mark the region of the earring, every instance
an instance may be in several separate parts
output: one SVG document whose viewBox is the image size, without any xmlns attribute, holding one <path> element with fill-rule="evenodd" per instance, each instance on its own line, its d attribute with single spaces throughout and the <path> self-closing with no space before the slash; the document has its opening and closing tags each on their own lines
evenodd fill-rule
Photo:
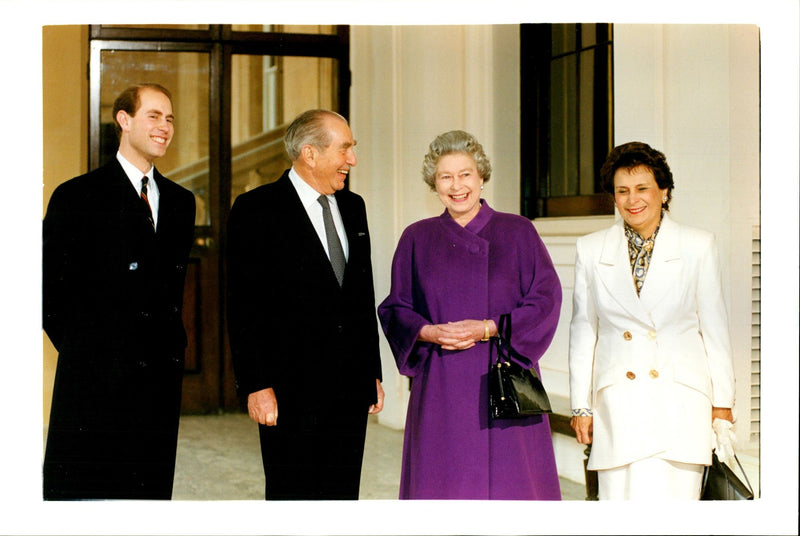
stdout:
<svg viewBox="0 0 800 536">
<path fill-rule="evenodd" d="M 482 184 L 480 188 L 482 190 L 484 190 L 484 186 Z"/>
<path fill-rule="evenodd" d="M 665 195 L 662 199 L 662 202 L 665 203 L 667 202 L 667 198 Z"/>
</svg>

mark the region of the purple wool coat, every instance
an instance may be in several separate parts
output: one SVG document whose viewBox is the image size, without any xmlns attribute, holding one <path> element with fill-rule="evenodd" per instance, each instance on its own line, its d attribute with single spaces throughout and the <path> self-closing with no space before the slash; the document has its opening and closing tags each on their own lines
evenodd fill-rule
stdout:
<svg viewBox="0 0 800 536">
<path fill-rule="evenodd" d="M 393 259 L 391 292 L 377 310 L 400 373 L 413 379 L 405 428 L 400 499 L 560 500 L 560 490 L 547 416 L 536 416 L 520 420 L 491 421 L 488 414 L 488 372 L 493 354 L 490 343 L 483 343 L 462 351 L 445 351 L 438 345 L 416 341 L 422 326 L 471 319 L 493 319 L 498 325 L 501 314 L 512 314 L 512 346 L 527 359 L 519 364 L 527 368 L 534 366 L 550 344 L 558 323 L 561 301 L 561 286 L 548 253 L 530 221 L 520 216 L 496 212 L 484 200 L 477 216 L 463 228 L 447 214 L 413 223 L 403 232 Z"/>
</svg>

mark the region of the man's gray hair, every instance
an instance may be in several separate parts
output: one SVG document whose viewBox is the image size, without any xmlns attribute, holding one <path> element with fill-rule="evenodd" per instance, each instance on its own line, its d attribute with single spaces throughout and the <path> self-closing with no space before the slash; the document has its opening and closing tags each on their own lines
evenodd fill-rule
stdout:
<svg viewBox="0 0 800 536">
<path fill-rule="evenodd" d="M 347 123 L 346 119 L 338 113 L 328 110 L 317 109 L 304 112 L 295 118 L 287 129 L 284 138 L 285 149 L 291 161 L 298 160 L 302 146 L 309 145 L 322 149 L 329 146 L 331 142 L 331 136 L 325 125 L 325 117 L 336 117 Z"/>
</svg>

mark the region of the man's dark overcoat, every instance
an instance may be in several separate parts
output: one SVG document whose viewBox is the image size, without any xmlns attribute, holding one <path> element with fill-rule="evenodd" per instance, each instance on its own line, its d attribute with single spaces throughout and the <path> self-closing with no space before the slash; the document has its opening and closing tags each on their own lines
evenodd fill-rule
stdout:
<svg viewBox="0 0 800 536">
<path fill-rule="evenodd" d="M 189 251 L 193 240 L 195 205 L 192 193 L 153 171 L 160 195 L 157 231 L 148 223 L 146 208 L 116 158 L 110 164 L 58 186 L 51 198 L 43 225 L 43 327 L 59 353 L 44 464 L 44 498 L 49 499 L 170 499 L 173 482 L 186 334 L 182 322 L 182 299 Z"/>
<path fill-rule="evenodd" d="M 357 494 L 367 410 L 376 400 L 376 380 L 382 378 L 370 253 L 370 240 L 363 198 L 344 189 L 335 194 L 348 240 L 349 254 L 342 287 L 338 283 L 326 252 L 286 171 L 279 180 L 238 196 L 232 209 L 228 229 L 228 325 L 238 390 L 242 396 L 270 387 L 275 391 L 279 414 L 277 427 L 261 426 L 262 451 L 267 481 L 267 498 L 356 498 L 347 494 Z M 354 470 L 340 476 L 341 484 L 323 482 L 324 469 L 312 466 L 319 461 L 319 450 L 298 452 L 312 442 L 324 442 L 327 436 L 315 434 L 330 424 L 334 434 L 343 428 L 335 413 L 343 416 L 348 412 L 364 425 L 355 424 L 348 452 L 353 453 Z M 298 443 L 280 434 L 292 429 L 302 430 Z M 279 460 L 290 456 L 302 459 L 293 466 Z"/>
</svg>

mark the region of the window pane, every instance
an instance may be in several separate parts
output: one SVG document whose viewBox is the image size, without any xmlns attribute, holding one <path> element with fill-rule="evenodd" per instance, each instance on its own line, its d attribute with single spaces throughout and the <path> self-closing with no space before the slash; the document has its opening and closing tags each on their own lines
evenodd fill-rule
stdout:
<svg viewBox="0 0 800 536">
<path fill-rule="evenodd" d="M 236 32 L 293 33 L 312 34 L 335 35 L 337 32 L 337 25 L 232 25 L 232 30 Z"/>
<path fill-rule="evenodd" d="M 232 158 L 232 179 L 231 202 L 239 195 L 260 185 L 275 181 L 291 164 L 286 155 L 283 143 L 283 136 L 288 123 L 303 111 L 318 108 L 337 110 L 337 61 L 330 58 L 240 55 L 233 55 L 232 60 L 231 146 Z"/>
<path fill-rule="evenodd" d="M 579 108 L 579 120 L 577 126 L 579 130 L 580 158 L 579 182 L 575 195 L 588 195 L 594 193 L 595 173 L 600 170 L 595 170 L 594 153 L 594 123 L 595 111 L 594 107 L 595 89 L 595 78 L 594 74 L 595 64 L 595 50 L 591 49 L 580 53 L 579 96 L 580 101 Z"/>
<path fill-rule="evenodd" d="M 597 30 L 596 32 L 597 24 L 581 24 L 581 48 L 583 48 L 595 45 L 597 42 Z"/>
<path fill-rule="evenodd" d="M 276 91 L 277 77 L 277 66 L 275 58 L 271 56 L 259 56 L 233 55 L 232 60 L 232 106 L 231 110 L 232 120 L 231 136 L 234 145 L 238 144 L 262 133 L 274 129 L 278 122 L 277 111 L 277 95 Z"/>
<path fill-rule="evenodd" d="M 520 29 L 522 84 L 522 93 L 525 97 L 521 103 L 523 149 L 521 167 L 522 176 L 521 203 L 522 213 L 529 218 L 613 214 L 614 208 L 609 196 L 601 192 L 598 173 L 613 140 L 613 60 L 610 24 L 521 24 Z M 576 37 L 575 27 L 580 27 L 581 33 Z M 549 69 L 548 76 L 543 74 L 543 69 Z"/>
<path fill-rule="evenodd" d="M 576 50 L 577 46 L 576 39 L 576 24 L 552 24 L 552 55 L 555 56 Z"/>
<path fill-rule="evenodd" d="M 192 191 L 195 195 L 197 206 L 196 225 L 209 225 L 209 170 L 208 166 L 209 144 L 208 134 L 209 124 L 209 57 L 206 53 L 149 52 L 106 50 L 101 53 L 101 85 L 100 108 L 101 133 L 100 162 L 105 163 L 115 156 L 118 146 L 118 140 L 114 131 L 113 102 L 122 91 L 131 85 L 144 82 L 161 84 L 171 92 L 175 125 L 175 135 L 165 156 L 156 161 L 155 165 L 162 174 Z"/>
<path fill-rule="evenodd" d="M 210 26 L 206 24 L 198 25 L 168 24 L 122 24 L 113 24 L 111 25 L 102 25 L 102 28 L 108 28 L 145 29 L 181 30 L 208 30 Z"/>
<path fill-rule="evenodd" d="M 550 107 L 550 172 L 547 196 L 575 195 L 577 188 L 578 171 L 577 167 L 578 157 L 578 107 L 575 71 L 577 58 L 571 55 L 553 61 L 551 68 Z"/>
<path fill-rule="evenodd" d="M 237 32 L 261 32 L 265 33 L 274 32 L 273 25 L 256 25 L 252 24 L 250 25 L 232 25 L 232 31 Z"/>
</svg>

